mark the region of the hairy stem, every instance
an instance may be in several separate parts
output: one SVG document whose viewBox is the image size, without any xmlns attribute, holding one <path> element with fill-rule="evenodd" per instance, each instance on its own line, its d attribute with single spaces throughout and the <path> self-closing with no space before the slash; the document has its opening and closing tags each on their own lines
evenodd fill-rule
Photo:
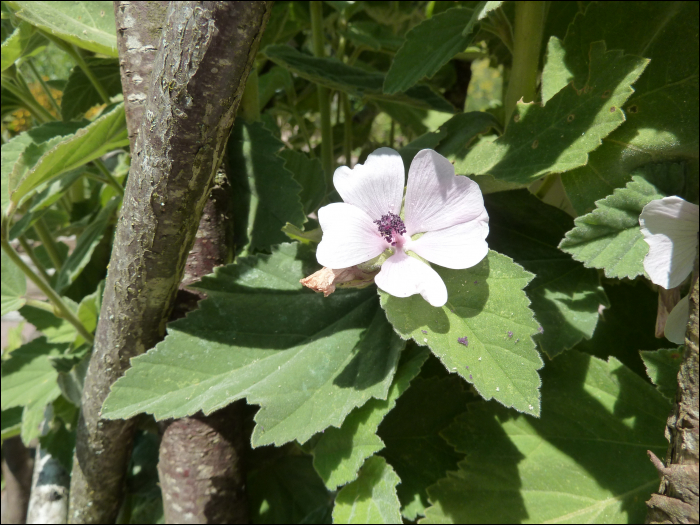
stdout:
<svg viewBox="0 0 700 525">
<path fill-rule="evenodd" d="M 331 120 L 330 94 L 329 89 L 318 85 L 317 88 L 321 121 L 321 133 L 322 137 L 321 148 L 321 158 L 323 170 L 327 180 L 327 187 L 332 188 L 332 178 L 334 165 L 333 156 L 333 142 Z M 319 1 L 310 2 L 313 45 L 313 49 L 315 57 L 322 57 L 325 55 L 324 46 L 323 23 L 323 14 L 322 16 L 323 3 Z"/>
</svg>

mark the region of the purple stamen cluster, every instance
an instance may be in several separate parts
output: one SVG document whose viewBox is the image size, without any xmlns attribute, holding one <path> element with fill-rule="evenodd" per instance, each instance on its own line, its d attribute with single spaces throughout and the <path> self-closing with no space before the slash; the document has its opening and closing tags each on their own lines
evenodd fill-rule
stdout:
<svg viewBox="0 0 700 525">
<path fill-rule="evenodd" d="M 468 340 L 466 336 L 457 339 L 458 343 L 463 345 L 466 347 L 468 347 Z"/>
<path fill-rule="evenodd" d="M 406 233 L 406 229 L 404 223 L 399 216 L 393 213 L 389 212 L 373 222 L 378 225 L 378 230 L 383 237 L 393 246 L 396 246 L 396 237 Z"/>
</svg>

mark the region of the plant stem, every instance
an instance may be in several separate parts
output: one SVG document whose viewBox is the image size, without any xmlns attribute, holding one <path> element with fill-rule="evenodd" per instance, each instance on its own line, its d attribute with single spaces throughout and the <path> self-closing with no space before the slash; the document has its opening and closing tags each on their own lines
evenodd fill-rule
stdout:
<svg viewBox="0 0 700 525">
<path fill-rule="evenodd" d="M 55 314 L 57 313 L 53 305 L 44 301 L 33 299 L 27 299 L 26 302 L 27 305 Z"/>
<path fill-rule="evenodd" d="M 61 109 L 52 94 L 50 88 L 44 80 L 36 69 L 31 58 L 28 58 L 26 62 L 29 67 L 44 91 L 51 105 L 58 115 L 61 115 Z"/>
<path fill-rule="evenodd" d="M 344 93 L 341 93 L 341 99 L 344 116 L 344 146 L 345 162 L 348 167 L 351 167 L 352 143 L 353 136 L 352 135 L 352 112 L 348 96 Z"/>
<path fill-rule="evenodd" d="M 92 345 L 94 340 L 93 336 L 85 327 L 72 310 L 66 304 L 62 299 L 45 280 L 34 272 L 24 261 L 9 242 L 8 237 L 9 219 L 3 216 L 1 230 L 1 244 L 2 248 L 19 269 L 30 279 L 49 300 L 53 305 L 58 315 L 73 325 L 81 336 Z"/>
<path fill-rule="evenodd" d="M 513 64 L 504 103 L 506 117 L 504 126 L 507 128 L 518 101 L 522 98 L 525 103 L 535 101 L 538 72 L 538 64 L 545 19 L 545 2 L 539 1 L 524 1 L 515 3 L 515 27 L 513 57 Z"/>
<path fill-rule="evenodd" d="M 51 114 L 36 101 L 29 90 L 28 94 L 22 89 L 16 85 L 10 79 L 2 78 L 2 87 L 18 98 L 26 108 L 38 122 L 43 123 L 51 121 L 56 119 Z"/>
<path fill-rule="evenodd" d="M 106 180 L 105 182 L 116 190 L 119 195 L 123 197 L 124 193 L 124 189 L 114 177 L 101 159 L 97 158 L 93 162 L 100 172 L 105 176 Z"/>
<path fill-rule="evenodd" d="M 63 260 L 56 244 L 52 236 L 49 231 L 43 218 L 39 218 L 34 224 L 33 226 L 56 270 L 59 272 L 63 265 Z"/>
<path fill-rule="evenodd" d="M 241 103 L 242 116 L 247 123 L 252 123 L 260 119 L 259 95 L 258 88 L 258 75 L 256 70 L 252 69 L 249 75 L 242 98 Z"/>
<path fill-rule="evenodd" d="M 331 114 L 329 89 L 318 85 L 317 88 L 319 103 L 319 108 L 321 119 L 321 133 L 322 137 L 321 146 L 321 158 L 323 169 L 327 183 L 327 187 L 332 188 L 333 158 L 333 141 L 331 123 Z M 322 12 L 323 4 L 319 1 L 313 1 L 310 3 L 311 13 L 311 21 L 313 40 L 313 49 L 315 57 L 324 57 L 324 51 L 323 20 Z"/>
<path fill-rule="evenodd" d="M 43 278 L 48 282 L 50 281 L 50 278 L 43 266 L 36 256 L 36 254 L 24 235 L 19 235 L 18 240 L 24 251 L 30 259 L 41 276 Z"/>
<path fill-rule="evenodd" d="M 394 147 L 395 129 L 395 123 L 394 119 L 391 119 L 390 130 L 389 143 L 389 147 L 392 148 Z"/>
</svg>

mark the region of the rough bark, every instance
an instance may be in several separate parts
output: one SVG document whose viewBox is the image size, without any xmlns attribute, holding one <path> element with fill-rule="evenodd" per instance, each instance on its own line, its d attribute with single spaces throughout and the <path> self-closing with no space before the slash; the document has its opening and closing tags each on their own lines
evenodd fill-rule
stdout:
<svg viewBox="0 0 700 525">
<path fill-rule="evenodd" d="M 33 462 L 30 452 L 24 445 L 18 435 L 4 441 L 2 445 L 3 450 L 2 473 L 5 484 L 2 496 L 2 507 L 1 524 L 25 524 L 32 480 Z"/>
<path fill-rule="evenodd" d="M 700 294 L 698 286 L 698 257 L 696 256 L 695 267 L 689 300 L 690 304 L 690 316 L 686 336 L 684 357 L 678 375 L 678 386 L 675 406 L 667 421 L 665 434 L 670 443 L 664 465 L 650 450 L 648 453 L 661 478 L 660 488 L 647 502 L 648 510 L 647 523 L 698 523 L 699 489 L 699 414 L 698 410 L 699 398 L 699 315 Z"/>
<path fill-rule="evenodd" d="M 117 227 L 94 348 L 84 386 L 71 485 L 69 521 L 79 523 L 111 523 L 116 519 L 123 493 L 125 472 L 133 437 L 133 423 L 129 421 L 111 421 L 101 418 L 100 410 L 112 384 L 128 369 L 130 359 L 152 347 L 163 336 L 165 328 L 213 179 L 222 159 L 230 129 L 270 11 L 270 4 L 263 2 L 172 2 L 168 7 L 167 20 L 156 56 L 145 110 L 132 162 L 120 218 Z"/>
<path fill-rule="evenodd" d="M 242 462 L 246 445 L 242 429 L 243 402 L 237 402 L 208 416 L 201 414 L 168 422 L 160 445 L 158 469 L 166 523 L 244 523 L 248 521 L 247 504 L 244 487 L 245 473 Z M 203 213 L 194 246 L 189 255 L 183 280 L 171 318 L 180 318 L 196 307 L 196 302 L 205 297 L 203 293 L 185 289 L 187 285 L 212 272 L 215 267 L 228 262 L 231 243 L 230 226 L 230 201 L 225 173 L 221 170 Z"/>
</svg>

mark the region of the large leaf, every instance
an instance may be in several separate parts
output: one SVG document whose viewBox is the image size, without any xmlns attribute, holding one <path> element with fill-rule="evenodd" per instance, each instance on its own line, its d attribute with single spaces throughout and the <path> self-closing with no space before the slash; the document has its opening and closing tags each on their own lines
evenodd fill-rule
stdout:
<svg viewBox="0 0 700 525">
<path fill-rule="evenodd" d="M 477 398 L 466 391 L 463 381 L 455 376 L 447 377 L 431 377 L 426 380 L 417 378 L 399 401 L 396 408 L 389 413 L 380 427 L 379 434 L 386 444 L 386 448 L 380 452 L 394 468 L 402 481 L 398 489 L 398 495 L 402 505 L 402 515 L 407 519 L 413 521 L 420 515 L 424 515 L 429 503 L 426 489 L 442 478 L 446 476 L 448 471 L 456 470 L 458 462 L 462 457 L 438 434 L 453 421 L 455 417 L 464 411 L 468 402 Z"/>
<path fill-rule="evenodd" d="M 252 439 L 253 445 L 279 444 L 297 439 L 300 443 L 330 426 L 339 427 L 349 412 L 372 398 L 386 399 L 404 343 L 396 336 L 379 308 L 372 289 L 337 292 L 327 299 L 302 287 L 298 280 L 318 268 L 311 252 L 297 244 L 284 244 L 273 250 L 273 255 L 240 259 L 238 263 L 217 269 L 213 276 L 205 277 L 196 287 L 209 295 L 194 313 L 169 325 L 166 339 L 145 355 L 132 359 L 132 367 L 114 386 L 103 407 L 103 415 L 109 419 L 128 418 L 140 412 L 152 413 L 158 419 L 187 416 L 201 410 L 208 414 L 244 396 L 250 403 L 261 405 Z"/>
<path fill-rule="evenodd" d="M 1 188 L 2 208 L 2 212 L 4 215 L 10 202 L 10 176 L 16 163 L 22 155 L 24 151 L 33 141 L 29 133 L 25 132 L 14 137 L 7 142 L 2 144 L 1 155 L 1 166 L 2 184 Z"/>
<path fill-rule="evenodd" d="M 81 166 L 115 149 L 128 145 L 128 141 L 123 103 L 121 103 L 86 126 L 81 128 L 72 135 L 56 137 L 44 143 L 29 145 L 24 151 L 21 158 L 16 162 L 10 177 L 10 188 L 12 202 L 21 203 L 25 197 L 42 184 L 66 172 Z"/>
<path fill-rule="evenodd" d="M 56 278 L 54 287 L 58 293 L 64 292 L 66 288 L 72 284 L 89 262 L 95 249 L 102 239 L 115 211 L 121 203 L 121 198 L 114 198 L 98 213 L 94 220 L 90 223 L 77 240 L 75 248 L 63 265 Z"/>
<path fill-rule="evenodd" d="M 3 248 L 1 258 L 2 266 L 2 270 L 0 278 L 1 289 L 1 308 L 2 316 L 19 309 L 24 305 L 26 301 L 24 297 L 26 293 L 26 275 L 15 265 Z"/>
<path fill-rule="evenodd" d="M 464 51 L 471 39 L 471 35 L 463 36 L 463 31 L 472 18 L 473 10 L 455 7 L 423 21 L 408 32 L 405 41 L 395 56 L 384 82 L 383 91 L 388 94 L 404 92 L 424 77 L 432 77 L 443 66 L 458 53 Z"/>
<path fill-rule="evenodd" d="M 589 73 L 585 82 L 574 82 L 564 87 L 543 106 L 536 103 L 518 103 L 511 121 L 502 136 L 492 141 L 483 141 L 473 148 L 462 161 L 455 164 L 457 173 L 482 175 L 487 174 L 506 181 L 525 183 L 533 181 L 545 174 L 565 172 L 586 164 L 589 153 L 602 144 L 600 140 L 624 122 L 625 116 L 620 108 L 633 92 L 631 86 L 648 65 L 648 60 L 615 50 L 606 51 L 605 42 L 592 43 Z"/>
<path fill-rule="evenodd" d="M 3 363 L 1 388 L 2 410 L 10 409 L 14 407 L 23 406 L 21 431 L 22 439 L 26 445 L 39 434 L 39 424 L 43 419 L 45 406 L 60 395 L 57 379 L 58 374 L 50 363 L 49 356 L 56 356 L 61 355 L 68 345 L 64 344 L 48 343 L 44 337 L 34 340 L 13 351 L 9 359 Z"/>
<path fill-rule="evenodd" d="M 334 90 L 339 90 L 354 96 L 383 99 L 421 108 L 453 113 L 454 109 L 449 102 L 433 91 L 427 86 L 415 86 L 400 94 L 390 95 L 383 93 L 384 74 L 372 72 L 348 65 L 332 58 L 318 58 L 303 54 L 289 46 L 283 45 L 276 45 L 265 48 L 263 52 L 270 60 L 307 80 L 327 87 Z"/>
<path fill-rule="evenodd" d="M 697 42 L 699 13 L 697 2 L 645 2 L 630 9 L 628 4 L 616 2 L 590 2 L 584 14 L 578 15 L 570 27 L 557 57 L 550 57 L 543 73 L 543 86 L 553 83 L 552 91 L 572 79 L 577 84 L 587 76 L 589 44 L 604 39 L 609 49 L 619 49 L 651 59 L 650 64 L 635 85 L 635 92 L 624 105 L 627 122 L 603 140 L 603 145 L 590 156 L 588 164 L 565 175 L 562 180 L 575 210 L 581 215 L 594 208 L 594 202 L 610 194 L 614 188 L 623 187 L 630 179 L 634 169 L 650 162 L 687 160 L 692 163 L 696 183 L 693 200 L 697 203 L 698 99 L 698 49 Z"/>
<path fill-rule="evenodd" d="M 531 336 L 538 332 L 539 324 L 534 318 L 523 288 L 532 280 L 533 275 L 506 257 L 491 250 L 480 264 L 465 270 L 452 270 L 434 267 L 447 286 L 448 301 L 442 308 L 433 307 L 419 295 L 403 298 L 394 297 L 380 291 L 382 308 L 386 311 L 387 317 L 401 337 L 412 339 L 421 345 L 427 345 L 450 372 L 455 372 L 470 383 L 487 400 L 493 398 L 508 407 L 534 415 L 540 415 L 539 391 L 540 381 L 537 371 L 543 364 Z"/>
<path fill-rule="evenodd" d="M 285 167 L 292 175 L 302 188 L 301 192 L 299 196 L 305 212 L 307 214 L 317 211 L 325 198 L 326 194 L 326 184 L 322 166 L 320 162 L 317 158 L 309 158 L 304 152 L 288 149 L 284 149 L 278 154 L 285 162 Z"/>
<path fill-rule="evenodd" d="M 683 193 L 684 181 L 684 166 L 676 164 L 649 165 L 637 173 L 625 188 L 615 190 L 613 194 L 596 202 L 596 209 L 588 214 L 577 218 L 574 222 L 575 228 L 568 232 L 559 245 L 560 249 L 572 255 L 575 260 L 583 262 L 586 267 L 603 269 L 608 278 L 634 278 L 639 275 L 644 275 L 643 261 L 649 248 L 641 233 L 639 222 L 639 217 L 645 205 L 654 200 L 665 196 Z"/>
<path fill-rule="evenodd" d="M 543 329 L 543 333 L 535 335 L 535 339 L 543 350 L 551 357 L 573 347 L 583 339 L 590 339 L 598 322 L 600 305 L 609 306 L 597 271 L 585 268 L 582 264 L 573 260 L 571 256 L 560 251 L 557 247 L 563 236 L 573 225 L 573 220 L 565 212 L 541 202 L 526 190 L 510 191 L 485 195 L 485 205 L 490 217 L 489 247 L 513 258 L 518 264 L 537 275 L 525 290 L 532 303 L 532 308 Z"/>
<path fill-rule="evenodd" d="M 233 189 L 233 215 L 236 244 L 238 248 L 248 247 L 249 251 L 263 250 L 268 252 L 271 246 L 288 240 L 281 230 L 288 222 L 300 228 L 305 220 L 304 211 L 299 200 L 300 186 L 285 167 L 285 160 L 275 154 L 282 148 L 283 144 L 259 122 L 251 124 L 244 124 L 237 121 L 232 131 L 228 144 L 228 159 Z"/>
<path fill-rule="evenodd" d="M 409 386 L 410 383 L 420 371 L 422 365 L 429 355 L 425 349 L 413 346 L 404 352 L 386 400 L 373 399 L 349 414 L 340 428 L 332 428 L 326 429 L 313 447 L 314 467 L 330 490 L 334 490 L 338 487 L 356 479 L 358 471 L 366 459 L 384 447 L 384 443 L 376 434 L 378 426 L 384 418 L 394 407 L 397 400 Z"/>
<path fill-rule="evenodd" d="M 640 351 L 640 355 L 643 361 L 650 379 L 656 385 L 659 392 L 663 395 L 670 401 L 675 402 L 678 385 L 678 380 L 677 378 L 683 358 L 684 349 L 682 346 L 677 348 L 667 349 L 661 349 L 654 351 Z"/>
<path fill-rule="evenodd" d="M 104 102 L 91 81 L 87 77 L 82 68 L 75 66 L 71 72 L 61 98 L 61 112 L 63 120 L 70 120 L 77 117 L 82 117 L 85 112 L 94 106 Z M 122 92 L 121 78 L 118 59 L 87 57 L 86 62 L 92 73 L 110 97 Z"/>
<path fill-rule="evenodd" d="M 647 510 L 643 502 L 659 487 L 658 473 L 645 455 L 648 449 L 659 455 L 664 454 L 668 444 L 660 431 L 664 426 L 671 406 L 654 388 L 613 358 L 606 362 L 578 352 L 569 352 L 549 363 L 543 372 L 542 413 L 540 420 L 519 415 L 489 403 L 475 404 L 442 433 L 457 450 L 467 454 L 458 471 L 447 476 L 428 490 L 432 504 L 421 523 L 514 523 L 518 522 L 643 523 Z"/>
<path fill-rule="evenodd" d="M 19 25 L 15 28 L 12 34 L 2 42 L 1 53 L 1 70 L 3 72 L 15 63 L 22 55 L 32 36 L 33 30 L 32 25 L 24 21 L 20 21 Z"/>
<path fill-rule="evenodd" d="M 20 9 L 15 13 L 18 17 L 43 30 L 81 48 L 97 53 L 113 57 L 118 57 L 116 41 L 116 30 L 113 4 L 107 1 L 57 1 L 16 1 L 7 3 L 15 9 Z"/>
<path fill-rule="evenodd" d="M 396 494 L 396 487 L 401 481 L 392 468 L 384 459 L 375 455 L 367 460 L 360 471 L 358 479 L 341 489 L 337 494 L 333 511 L 333 524 L 340 524 L 358 523 L 363 524 L 391 524 L 402 523 L 399 500 Z"/>
</svg>

